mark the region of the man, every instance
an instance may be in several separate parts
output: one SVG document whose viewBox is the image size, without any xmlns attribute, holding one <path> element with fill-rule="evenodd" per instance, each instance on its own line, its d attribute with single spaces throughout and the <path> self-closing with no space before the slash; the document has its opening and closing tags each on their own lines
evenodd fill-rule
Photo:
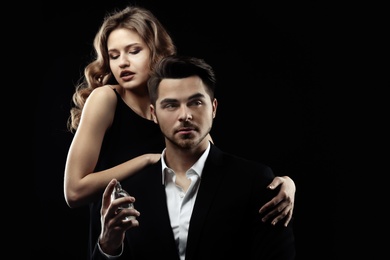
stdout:
<svg viewBox="0 0 390 260">
<path fill-rule="evenodd" d="M 158 63 L 148 83 L 148 87 L 151 100 L 151 112 L 154 122 L 158 124 L 165 138 L 166 147 L 162 154 L 161 160 L 122 182 L 122 186 L 131 196 L 111 201 L 110 196 L 117 181 L 112 180 L 103 194 L 102 212 L 102 230 L 94 252 L 94 259 L 158 259 L 183 260 L 232 259 L 295 259 L 295 246 L 292 223 L 285 227 L 281 224 L 274 226 L 263 223 L 257 209 L 273 196 L 275 192 L 265 188 L 275 178 L 271 168 L 261 163 L 247 160 L 221 151 L 207 137 L 212 127 L 218 104 L 214 94 L 216 80 L 212 68 L 201 59 L 171 56 Z M 134 209 L 118 209 L 119 206 L 130 202 L 134 204 Z M 135 219 L 125 219 L 134 215 Z"/>
</svg>

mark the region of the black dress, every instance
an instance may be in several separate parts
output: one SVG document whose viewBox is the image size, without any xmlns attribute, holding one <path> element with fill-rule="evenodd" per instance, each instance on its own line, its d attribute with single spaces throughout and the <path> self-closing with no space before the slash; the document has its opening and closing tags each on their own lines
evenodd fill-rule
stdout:
<svg viewBox="0 0 390 260">
<path fill-rule="evenodd" d="M 115 166 L 140 155 L 147 153 L 161 153 L 164 147 L 164 139 L 158 125 L 151 120 L 145 119 L 134 112 L 122 99 L 118 92 L 114 89 L 118 100 L 113 122 L 112 126 L 105 135 L 98 161 L 96 166 L 95 171 L 101 171 Z M 102 194 L 100 194 L 100 199 L 90 204 L 90 221 L 88 259 L 89 259 L 97 242 L 101 228 L 100 218 L 101 200 Z"/>
</svg>

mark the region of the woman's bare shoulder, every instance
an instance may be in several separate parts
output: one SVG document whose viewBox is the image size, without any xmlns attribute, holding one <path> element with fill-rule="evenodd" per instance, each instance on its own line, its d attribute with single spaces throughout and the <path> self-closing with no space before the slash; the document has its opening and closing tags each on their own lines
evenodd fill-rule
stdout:
<svg viewBox="0 0 390 260">
<path fill-rule="evenodd" d="M 105 85 L 101 87 L 99 87 L 97 88 L 92 91 L 88 99 L 92 99 L 101 101 L 101 102 L 105 101 L 107 102 L 114 101 L 117 99 L 116 96 L 114 89 L 115 89 L 115 86 L 109 85 Z"/>
<path fill-rule="evenodd" d="M 106 85 L 105 86 L 99 87 L 93 90 L 86 101 L 86 106 L 89 107 L 94 107 L 94 109 L 101 108 L 106 108 L 115 106 L 117 102 L 117 98 L 112 85 Z"/>
<path fill-rule="evenodd" d="M 97 126 L 109 126 L 111 123 L 114 116 L 115 110 L 117 103 L 117 98 L 112 86 L 106 85 L 101 87 L 100 87 L 93 90 L 90 95 L 86 101 L 83 111 L 83 117 L 88 119 L 91 125 L 95 121 Z"/>
</svg>

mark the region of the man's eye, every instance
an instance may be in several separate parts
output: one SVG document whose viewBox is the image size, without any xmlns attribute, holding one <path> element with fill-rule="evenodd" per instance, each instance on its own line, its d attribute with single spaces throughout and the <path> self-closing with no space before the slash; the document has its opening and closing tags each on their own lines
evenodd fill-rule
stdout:
<svg viewBox="0 0 390 260">
<path fill-rule="evenodd" d="M 199 100 L 195 100 L 190 103 L 190 104 L 195 106 L 199 106 L 203 104 L 203 102 Z"/>
<path fill-rule="evenodd" d="M 176 107 L 176 105 L 171 103 L 168 104 L 168 103 L 164 105 L 164 108 L 172 108 Z"/>
</svg>

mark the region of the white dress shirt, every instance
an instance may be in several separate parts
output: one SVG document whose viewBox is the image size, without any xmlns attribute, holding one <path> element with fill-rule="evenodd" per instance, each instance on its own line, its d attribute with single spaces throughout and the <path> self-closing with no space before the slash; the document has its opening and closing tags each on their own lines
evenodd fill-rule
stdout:
<svg viewBox="0 0 390 260">
<path fill-rule="evenodd" d="M 210 149 L 210 142 L 208 147 L 199 159 L 186 173 L 187 178 L 191 180 L 191 183 L 186 193 L 180 186 L 175 184 L 176 175 L 173 170 L 168 167 L 164 161 L 165 149 L 162 153 L 161 162 L 162 160 L 162 182 L 165 187 L 168 208 L 170 220 L 179 254 L 181 260 L 185 260 L 186 245 L 190 219 L 197 194 L 204 165 Z"/>
</svg>

